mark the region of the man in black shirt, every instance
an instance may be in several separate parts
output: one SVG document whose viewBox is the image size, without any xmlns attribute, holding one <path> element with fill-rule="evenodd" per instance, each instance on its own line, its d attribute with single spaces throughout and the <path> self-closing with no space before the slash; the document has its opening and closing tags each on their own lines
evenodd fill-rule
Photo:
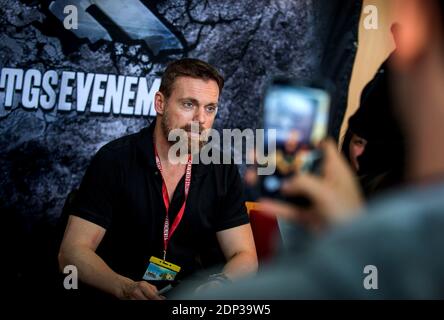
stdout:
<svg viewBox="0 0 444 320">
<path fill-rule="evenodd" d="M 241 179 L 235 165 L 191 163 L 191 154 L 187 154 L 185 163 L 173 164 L 168 153 L 174 142 L 168 141 L 168 134 L 175 129 L 185 129 L 189 145 L 194 139 L 200 147 L 204 144 L 202 130 L 211 128 L 215 118 L 220 92 L 223 86 L 223 79 L 215 69 L 203 61 L 192 59 L 183 59 L 169 64 L 163 76 L 161 86 L 155 97 L 156 118 L 151 125 L 138 133 L 115 140 L 102 147 L 95 156 L 86 172 L 75 200 L 70 209 L 70 215 L 59 254 L 59 263 L 61 268 L 69 264 L 77 267 L 80 281 L 118 298 L 143 299 L 160 299 L 156 285 L 143 280 L 182 279 L 210 263 L 208 256 L 214 256 L 214 248 L 220 248 L 227 261 L 223 269 L 223 277 L 234 279 L 255 271 L 257 267 L 256 251 L 242 195 Z M 197 123 L 199 130 L 197 135 L 190 132 L 191 123 Z"/>
</svg>

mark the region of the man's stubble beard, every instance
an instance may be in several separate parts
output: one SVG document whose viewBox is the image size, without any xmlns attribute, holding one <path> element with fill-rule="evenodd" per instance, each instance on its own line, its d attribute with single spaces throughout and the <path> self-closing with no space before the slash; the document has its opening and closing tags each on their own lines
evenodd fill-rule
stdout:
<svg viewBox="0 0 444 320">
<path fill-rule="evenodd" d="M 165 110 L 161 120 L 161 128 L 165 138 L 171 146 L 179 142 L 179 138 L 177 138 L 177 140 L 170 141 L 168 138 L 171 131 L 175 129 L 180 129 L 185 131 L 189 133 L 191 132 L 191 124 L 188 124 L 182 127 L 178 128 L 173 128 L 170 122 L 168 110 L 168 108 L 165 108 Z M 199 139 L 198 147 L 198 151 L 200 151 L 204 145 L 208 143 L 207 139 L 205 140 L 201 140 Z M 188 144 L 187 149 L 189 153 L 192 149 L 192 143 L 191 145 L 192 138 L 188 136 L 187 138 Z M 199 124 L 199 134 L 200 134 L 204 131 L 204 127 Z"/>
</svg>

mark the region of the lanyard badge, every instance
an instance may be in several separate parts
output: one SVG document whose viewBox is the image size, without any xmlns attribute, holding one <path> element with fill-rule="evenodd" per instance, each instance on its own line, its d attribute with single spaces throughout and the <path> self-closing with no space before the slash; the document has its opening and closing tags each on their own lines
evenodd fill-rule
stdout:
<svg viewBox="0 0 444 320">
<path fill-rule="evenodd" d="M 162 173 L 162 165 L 154 143 L 154 149 L 157 167 L 161 174 L 162 178 L 162 196 L 166 210 L 166 214 L 164 223 L 163 238 L 164 249 L 163 252 L 163 259 L 152 257 L 150 258 L 150 262 L 143 278 L 145 280 L 174 280 L 176 274 L 180 271 L 180 267 L 166 261 L 166 255 L 169 241 L 180 223 L 184 213 L 191 181 L 192 158 L 189 154 L 185 174 L 185 197 L 184 202 L 181 207 L 171 226 L 168 215 L 169 207 L 169 199 L 168 192 Z"/>
<path fill-rule="evenodd" d="M 173 281 L 179 271 L 180 271 L 181 267 L 161 259 L 157 258 L 153 256 L 150 259 L 148 267 L 144 274 L 143 279 L 149 281 L 149 280 L 162 281 Z"/>
</svg>

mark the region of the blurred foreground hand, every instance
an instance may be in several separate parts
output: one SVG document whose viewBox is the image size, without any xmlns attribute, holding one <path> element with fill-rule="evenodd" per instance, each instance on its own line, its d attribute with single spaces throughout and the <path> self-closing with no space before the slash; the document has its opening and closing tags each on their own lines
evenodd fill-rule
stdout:
<svg viewBox="0 0 444 320">
<path fill-rule="evenodd" d="M 357 178 L 345 160 L 339 152 L 335 143 L 331 140 L 327 140 L 321 144 L 324 154 L 321 177 L 309 174 L 303 174 L 295 176 L 287 180 L 283 185 L 281 191 L 285 196 L 305 196 L 311 201 L 312 205 L 307 208 L 300 207 L 280 201 L 265 199 L 261 201 L 261 210 L 265 213 L 274 215 L 279 218 L 281 218 L 298 223 L 302 223 L 314 231 L 317 231 L 333 224 L 345 222 L 358 215 L 363 205 L 364 201 Z"/>
</svg>

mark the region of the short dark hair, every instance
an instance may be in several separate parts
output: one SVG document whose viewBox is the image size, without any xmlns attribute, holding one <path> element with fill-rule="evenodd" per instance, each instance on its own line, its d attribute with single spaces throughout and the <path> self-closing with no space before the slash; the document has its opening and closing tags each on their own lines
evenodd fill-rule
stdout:
<svg viewBox="0 0 444 320">
<path fill-rule="evenodd" d="M 222 90 L 224 85 L 224 80 L 220 73 L 212 66 L 206 62 L 198 59 L 186 58 L 177 60 L 170 63 L 167 67 L 162 77 L 159 91 L 167 98 L 171 95 L 174 83 L 177 78 L 181 76 L 189 77 L 206 80 L 214 80 L 218 84 L 219 90 L 219 94 Z"/>
</svg>

